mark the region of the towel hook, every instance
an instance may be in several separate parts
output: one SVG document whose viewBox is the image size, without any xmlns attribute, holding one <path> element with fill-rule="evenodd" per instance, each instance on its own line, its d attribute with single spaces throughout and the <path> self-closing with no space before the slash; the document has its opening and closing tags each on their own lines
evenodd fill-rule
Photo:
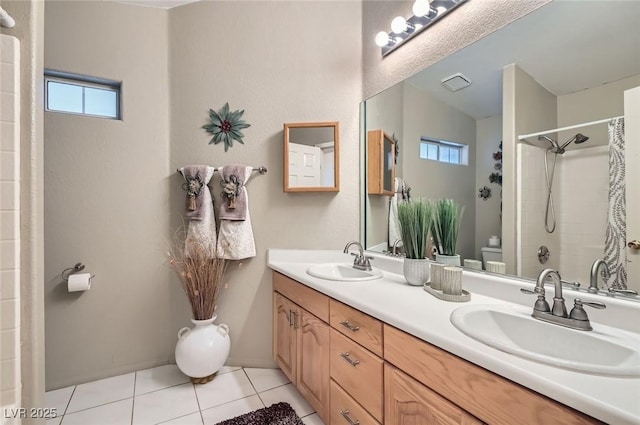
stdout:
<svg viewBox="0 0 640 425">
<path fill-rule="evenodd" d="M 63 280 L 68 281 L 70 275 L 81 271 L 85 269 L 85 265 L 79 262 L 79 263 L 75 264 L 75 266 L 67 268 L 62 271 L 61 276 Z"/>
</svg>

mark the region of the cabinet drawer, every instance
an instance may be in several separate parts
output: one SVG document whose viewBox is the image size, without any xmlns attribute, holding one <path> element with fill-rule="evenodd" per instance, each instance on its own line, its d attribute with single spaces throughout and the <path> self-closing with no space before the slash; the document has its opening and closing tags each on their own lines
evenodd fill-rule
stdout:
<svg viewBox="0 0 640 425">
<path fill-rule="evenodd" d="M 344 390 L 332 379 L 330 385 L 331 390 L 330 395 L 330 425 L 351 425 L 355 424 L 364 425 L 379 425 L 379 423 Z"/>
<path fill-rule="evenodd" d="M 383 327 L 382 322 L 374 318 L 351 307 L 331 299 L 330 302 L 330 323 L 332 327 L 365 347 L 378 356 L 383 356 Z"/>
<path fill-rule="evenodd" d="M 292 279 L 277 272 L 273 272 L 273 289 L 320 319 L 326 323 L 329 323 L 329 297 Z"/>
<path fill-rule="evenodd" d="M 383 360 L 335 330 L 331 328 L 330 349 L 330 365 L 331 377 L 377 420 L 382 423 L 383 417 Z"/>
<path fill-rule="evenodd" d="M 472 415 L 486 423 L 495 424 L 543 424 L 547 425 L 574 424 L 599 424 L 600 422 L 568 407 L 469 362 L 393 327 L 385 324 L 384 329 L 385 360 L 450 401 L 462 407 Z"/>
</svg>

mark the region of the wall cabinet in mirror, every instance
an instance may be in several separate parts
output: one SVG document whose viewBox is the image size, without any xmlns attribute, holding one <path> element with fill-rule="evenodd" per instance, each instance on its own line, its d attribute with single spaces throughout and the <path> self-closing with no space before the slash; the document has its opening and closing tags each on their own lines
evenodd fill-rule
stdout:
<svg viewBox="0 0 640 425">
<path fill-rule="evenodd" d="M 382 130 L 372 130 L 368 132 L 367 150 L 368 154 L 368 193 L 380 195 L 393 196 L 394 192 L 395 168 L 395 144 L 393 139 Z"/>
<path fill-rule="evenodd" d="M 339 122 L 311 122 L 309 123 L 284 123 L 284 192 L 339 192 Z"/>
</svg>

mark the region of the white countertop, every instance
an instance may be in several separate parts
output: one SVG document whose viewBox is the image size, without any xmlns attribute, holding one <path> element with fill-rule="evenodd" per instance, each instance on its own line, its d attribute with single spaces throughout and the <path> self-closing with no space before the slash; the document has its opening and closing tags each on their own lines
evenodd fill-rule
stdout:
<svg viewBox="0 0 640 425">
<path fill-rule="evenodd" d="M 640 378 L 620 378 L 571 371 L 535 362 L 494 349 L 465 335 L 452 325 L 449 319 L 452 312 L 461 305 L 478 304 L 504 304 L 508 302 L 533 306 L 534 298 L 520 293 L 518 287 L 529 287 L 527 282 L 478 273 L 464 272 L 463 287 L 472 294 L 469 303 L 455 303 L 442 301 L 425 292 L 422 288 L 408 285 L 402 275 L 402 260 L 377 255 L 372 265 L 384 271 L 384 278 L 362 282 L 337 282 L 312 277 L 305 272 L 311 263 L 339 262 L 352 263 L 353 257 L 340 251 L 290 250 L 270 249 L 268 253 L 268 266 L 272 269 L 436 346 L 595 418 L 611 424 L 640 424 Z M 612 321 L 624 319 L 627 330 L 620 331 L 639 333 L 640 303 L 597 298 L 581 291 L 580 299 L 599 299 L 607 304 L 609 312 L 590 310 L 589 313 L 595 332 L 599 323 L 616 326 Z M 564 292 L 568 302 L 572 301 L 572 294 Z"/>
</svg>

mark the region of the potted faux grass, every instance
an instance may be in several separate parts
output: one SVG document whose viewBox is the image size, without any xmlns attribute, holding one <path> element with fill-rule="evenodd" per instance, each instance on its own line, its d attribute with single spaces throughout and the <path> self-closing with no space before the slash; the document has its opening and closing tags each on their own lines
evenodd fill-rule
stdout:
<svg viewBox="0 0 640 425">
<path fill-rule="evenodd" d="M 429 279 L 429 261 L 427 258 L 427 244 L 429 231 L 432 225 L 432 207 L 431 203 L 424 199 L 419 198 L 406 202 L 398 203 L 398 218 L 400 226 L 402 242 L 406 258 L 404 259 L 403 270 L 405 278 L 409 284 L 419 286 L 425 284 Z"/>
<path fill-rule="evenodd" d="M 460 255 L 456 253 L 458 234 L 464 207 L 460 208 L 454 199 L 441 199 L 433 203 L 433 218 L 431 231 L 437 251 L 436 256 L 436 262 L 441 263 L 460 266 Z"/>
</svg>

